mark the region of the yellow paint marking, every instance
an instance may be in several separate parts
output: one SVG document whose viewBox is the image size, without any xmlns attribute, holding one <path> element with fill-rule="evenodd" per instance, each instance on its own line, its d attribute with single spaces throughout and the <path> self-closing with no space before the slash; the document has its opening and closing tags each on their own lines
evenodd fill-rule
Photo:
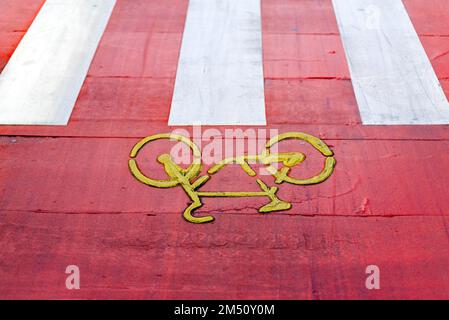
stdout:
<svg viewBox="0 0 449 320">
<path fill-rule="evenodd" d="M 257 175 L 250 163 L 254 162 L 266 165 L 266 169 L 275 179 L 275 184 L 281 184 L 285 182 L 296 185 L 311 185 L 323 182 L 332 175 L 336 162 L 333 153 L 325 143 L 319 139 L 308 134 L 293 132 L 279 135 L 268 141 L 262 153 L 258 155 L 249 155 L 225 159 L 221 161 L 209 169 L 207 174 L 196 179 L 202 169 L 200 149 L 193 142 L 184 136 L 173 134 L 158 134 L 143 139 L 135 145 L 130 154 L 129 167 L 134 177 L 142 183 L 152 187 L 163 188 L 171 188 L 180 185 L 193 202 L 185 210 L 183 216 L 187 221 L 200 224 L 214 221 L 214 216 L 194 217 L 193 212 L 202 206 L 201 197 L 266 197 L 271 201 L 259 209 L 259 213 L 265 213 L 288 210 L 293 206 L 291 204 L 278 198 L 276 194 L 279 189 L 275 187 L 269 187 L 260 179 L 255 180 L 261 189 L 260 193 L 247 191 L 237 192 L 202 192 L 197 190 L 211 179 L 211 175 L 216 174 L 227 165 L 238 164 L 249 176 L 253 177 Z M 193 162 L 187 169 L 183 169 L 174 162 L 169 154 L 160 154 L 157 159 L 159 163 L 163 165 L 168 176 L 168 180 L 160 180 L 152 179 L 144 175 L 140 170 L 135 159 L 141 149 L 149 143 L 161 139 L 167 139 L 182 142 L 189 146 L 193 154 Z M 302 163 L 307 158 L 303 153 L 295 152 L 270 154 L 270 148 L 281 141 L 291 139 L 306 141 L 322 154 L 326 159 L 324 168 L 319 174 L 307 179 L 297 179 L 289 176 L 291 169 Z M 283 167 L 279 170 L 272 165 L 276 163 L 282 163 Z"/>
</svg>

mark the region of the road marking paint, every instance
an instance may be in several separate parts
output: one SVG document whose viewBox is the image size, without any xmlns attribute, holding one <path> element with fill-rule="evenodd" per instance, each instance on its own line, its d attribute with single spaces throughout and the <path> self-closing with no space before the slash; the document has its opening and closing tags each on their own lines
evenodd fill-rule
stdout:
<svg viewBox="0 0 449 320">
<path fill-rule="evenodd" d="M 96 50 L 114 8 L 116 0 L 47 0 L 0 76 L 0 124 L 27 125 L 66 125 L 69 119 Z"/>
<path fill-rule="evenodd" d="M 333 0 L 334 7 L 350 70 L 353 85 L 363 123 L 369 125 L 449 124 L 449 104 L 436 75 L 415 30 L 407 12 L 401 0 Z"/>
<path fill-rule="evenodd" d="M 262 49 L 261 18 L 260 0 L 190 0 L 184 33 L 169 121 L 169 125 L 192 125 L 200 123 L 204 125 L 266 125 L 263 70 Z"/>
</svg>

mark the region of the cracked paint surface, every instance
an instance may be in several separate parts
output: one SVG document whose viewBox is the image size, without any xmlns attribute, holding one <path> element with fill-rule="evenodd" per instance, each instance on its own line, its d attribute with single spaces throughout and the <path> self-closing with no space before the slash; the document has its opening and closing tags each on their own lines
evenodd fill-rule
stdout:
<svg viewBox="0 0 449 320">
<path fill-rule="evenodd" d="M 262 6 L 266 107 L 268 127 L 284 132 L 302 131 L 323 139 L 338 156 L 338 166 L 332 178 L 324 184 L 305 187 L 280 189 L 279 196 L 293 200 L 294 210 L 261 216 L 254 211 L 264 203 L 255 198 L 239 202 L 224 199 L 219 203 L 207 198 L 198 213 L 220 212 L 218 222 L 195 227 L 179 218 L 179 213 L 189 201 L 183 190 L 154 190 L 135 182 L 126 165 L 130 150 L 139 139 L 152 134 L 171 131 L 167 124 L 188 0 L 119 0 L 67 127 L 48 127 L 0 126 L 0 298 L 38 298 L 243 299 L 316 299 L 449 298 L 448 253 L 449 230 L 448 172 L 449 126 L 362 127 L 330 0 L 263 0 Z M 403 0 L 429 58 L 435 57 L 432 64 L 447 94 L 449 89 L 449 29 L 449 3 L 445 0 Z M 38 10 L 41 1 L 0 0 L 0 8 L 6 6 L 18 14 L 7 14 L 1 22 L 10 25 L 8 34 L 0 32 L 0 66 L 18 42 L 14 30 L 26 30 L 30 18 L 22 10 Z M 217 190 L 225 187 L 251 190 L 255 186 L 238 170 L 222 171 L 208 188 Z M 382 287 L 381 291 L 367 291 L 364 285 L 366 266 L 373 263 L 381 267 Z M 76 292 L 65 290 L 65 267 L 75 263 L 81 268 L 82 290 Z M 317 168 L 319 159 L 312 156 L 306 170 Z M 155 161 L 147 170 L 161 170 Z M 154 151 L 163 151 L 168 146 L 161 144 Z M 227 182 L 239 180 L 237 187 Z"/>
</svg>

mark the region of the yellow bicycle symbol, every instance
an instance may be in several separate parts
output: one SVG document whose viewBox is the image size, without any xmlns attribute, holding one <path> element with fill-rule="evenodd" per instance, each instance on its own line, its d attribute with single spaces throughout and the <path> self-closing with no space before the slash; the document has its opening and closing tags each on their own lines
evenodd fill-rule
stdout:
<svg viewBox="0 0 449 320">
<path fill-rule="evenodd" d="M 202 206 L 201 197 L 266 197 L 270 198 L 270 203 L 259 208 L 259 213 L 265 213 L 288 210 L 292 207 L 291 203 L 279 199 L 276 194 L 279 189 L 275 187 L 269 187 L 260 179 L 256 180 L 261 190 L 260 192 L 202 192 L 197 190 L 202 186 L 216 173 L 228 165 L 237 164 L 252 178 L 257 175 L 250 163 L 259 163 L 265 165 L 267 170 L 275 179 L 276 184 L 288 183 L 295 185 L 311 185 L 323 182 L 332 175 L 336 161 L 330 148 L 321 140 L 308 134 L 296 132 L 289 132 L 274 137 L 267 142 L 261 154 L 243 156 L 225 159 L 216 164 L 209 169 L 207 174 L 197 178 L 202 168 L 202 156 L 199 148 L 189 139 L 180 135 L 167 133 L 154 135 L 143 139 L 136 144 L 130 153 L 129 167 L 133 176 L 142 183 L 149 186 L 159 188 L 171 188 L 180 185 L 193 202 L 185 210 L 183 215 L 186 220 L 192 223 L 205 223 L 214 221 L 214 216 L 197 217 L 193 216 L 193 212 Z M 191 150 L 193 154 L 193 162 L 187 169 L 183 169 L 174 162 L 169 154 L 161 154 L 157 159 L 159 163 L 163 165 L 168 178 L 167 180 L 159 180 L 150 178 L 144 175 L 137 165 L 136 158 L 141 150 L 149 143 L 161 139 L 166 139 L 185 143 Z M 307 179 L 297 179 L 289 176 L 291 169 L 300 164 L 306 159 L 305 155 L 299 152 L 279 153 L 272 154 L 270 150 L 276 143 L 291 139 L 306 141 L 325 157 L 325 165 L 320 173 Z M 272 165 L 276 163 L 283 164 L 282 168 L 278 169 Z"/>
</svg>

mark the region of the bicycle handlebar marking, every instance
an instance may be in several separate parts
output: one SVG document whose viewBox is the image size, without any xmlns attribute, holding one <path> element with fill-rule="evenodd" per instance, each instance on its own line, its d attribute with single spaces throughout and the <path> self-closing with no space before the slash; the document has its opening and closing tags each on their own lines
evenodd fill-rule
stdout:
<svg viewBox="0 0 449 320">
<path fill-rule="evenodd" d="M 205 175 L 197 178 L 202 169 L 201 154 L 200 149 L 189 139 L 183 136 L 174 134 L 158 134 L 143 139 L 136 144 L 130 154 L 129 167 L 133 176 L 140 182 L 151 187 L 162 188 L 171 188 L 180 185 L 193 202 L 185 209 L 183 216 L 188 222 L 200 224 L 214 221 L 214 216 L 197 217 L 193 215 L 194 211 L 203 206 L 200 198 L 207 197 L 268 197 L 271 202 L 258 209 L 259 213 L 265 213 L 288 210 L 292 207 L 291 203 L 279 199 L 276 195 L 279 187 L 268 187 L 261 179 L 255 179 L 260 188 L 261 192 L 224 192 L 220 191 L 214 192 L 198 191 L 198 189 L 210 180 L 212 176 L 228 165 L 237 164 L 251 177 L 258 176 L 248 162 L 253 161 L 267 166 L 267 170 L 275 179 L 276 184 L 288 183 L 295 185 L 311 185 L 321 183 L 327 180 L 333 173 L 336 163 L 333 152 L 322 140 L 308 134 L 296 132 L 290 132 L 276 136 L 266 143 L 265 148 L 260 155 L 248 155 L 225 159 L 211 167 Z M 167 180 L 159 180 L 150 178 L 144 175 L 137 164 L 136 158 L 141 150 L 149 143 L 161 139 L 175 140 L 186 144 L 193 152 L 193 163 L 186 169 L 181 168 L 171 158 L 169 154 L 160 154 L 156 160 L 163 166 L 168 178 Z M 307 158 L 303 153 L 295 152 L 270 154 L 270 147 L 284 140 L 301 140 L 308 143 L 317 150 L 326 158 L 324 168 L 319 174 L 307 179 L 297 179 L 289 176 L 291 169 L 302 163 Z M 283 167 L 279 170 L 272 165 L 276 163 L 282 163 Z"/>
</svg>

